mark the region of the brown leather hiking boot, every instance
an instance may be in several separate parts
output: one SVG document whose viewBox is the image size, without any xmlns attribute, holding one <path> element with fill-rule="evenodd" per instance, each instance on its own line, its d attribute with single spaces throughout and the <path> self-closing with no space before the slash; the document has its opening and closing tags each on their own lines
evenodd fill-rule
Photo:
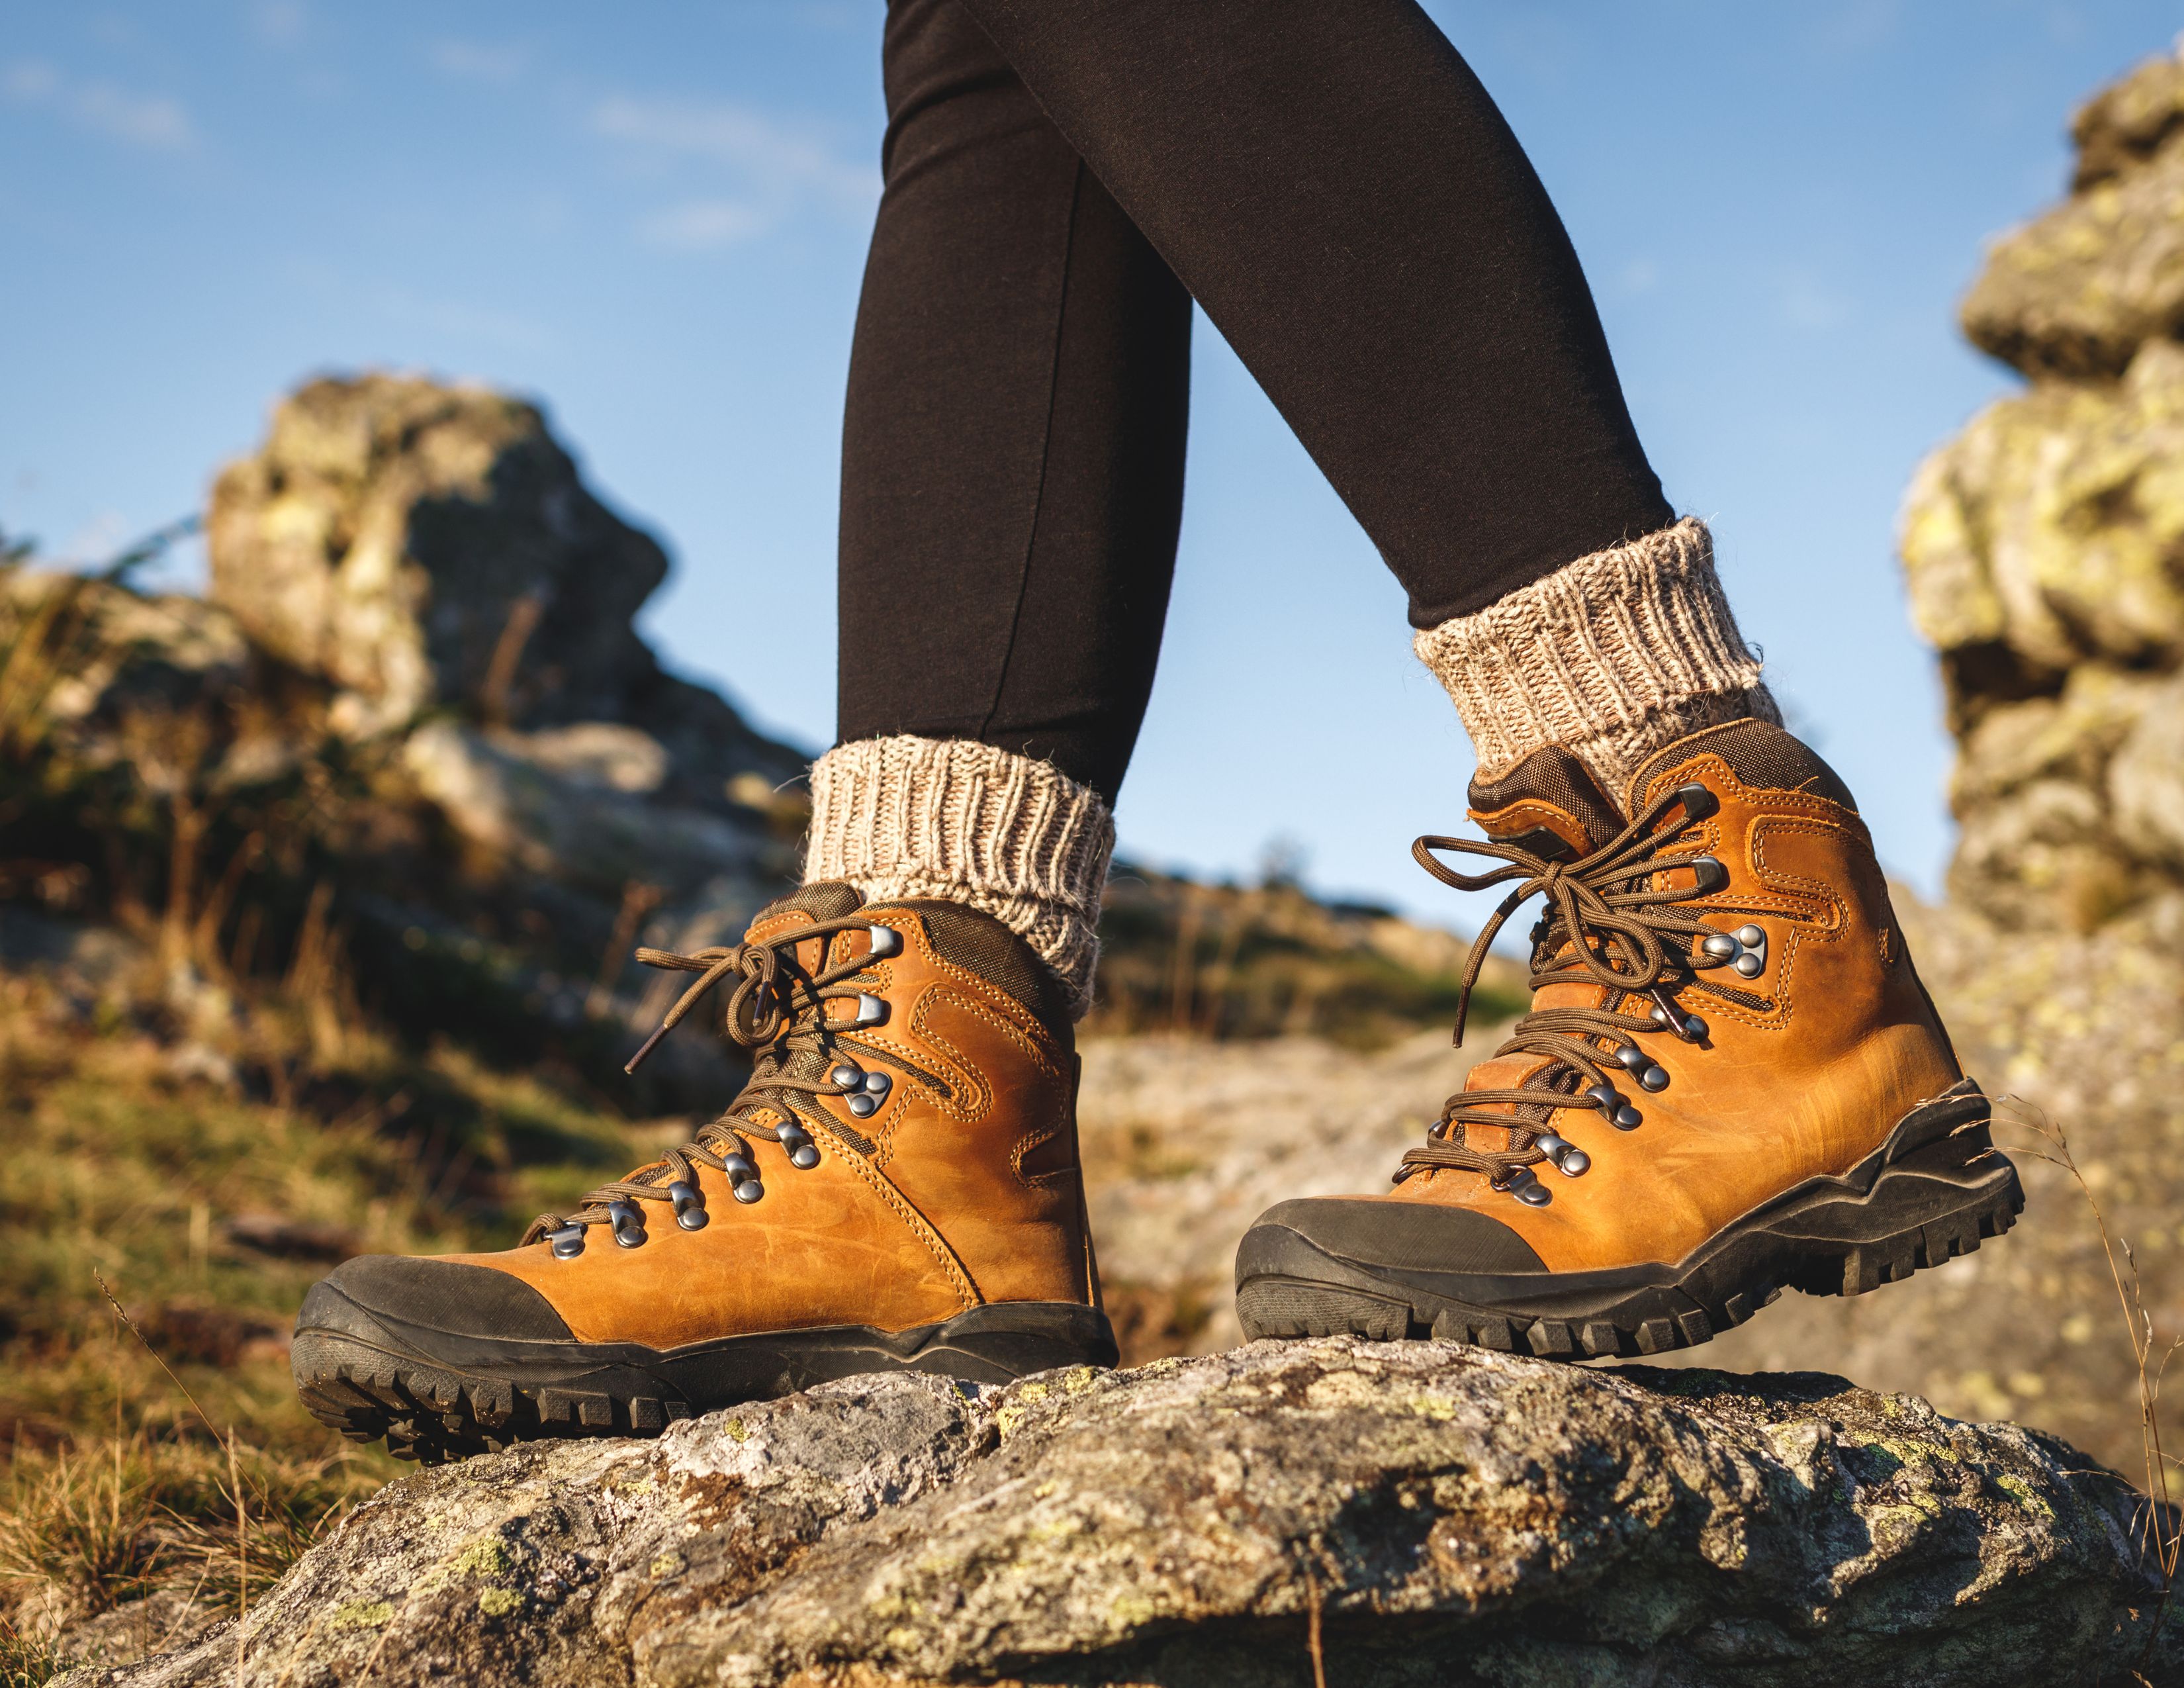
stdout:
<svg viewBox="0 0 2184 1688">
<path fill-rule="evenodd" d="M 1841 780 L 1816 755 L 1775 727 L 1746 720 L 1693 733 L 1642 766 L 1618 811 L 1569 753 L 1550 747 L 1471 799 L 1487 843 L 1423 838 L 1413 852 L 1439 878 L 1466 890 L 1516 882 L 1473 950 L 1473 978 L 1502 921 L 1531 894 L 1547 900 L 1533 935 L 1534 1007 L 1401 1164 L 1392 1192 L 1280 1203 L 1245 1234 L 1237 1257 L 1238 1312 L 1251 1337 L 1357 1332 L 1383 1339 L 1430 1334 L 1555 1357 L 1652 1353 L 1701 1342 L 1748 1318 L 1786 1285 L 1815 1294 L 1857 1294 L 1970 1250 L 2011 1225 L 2023 1202 L 2014 1168 L 1990 1144 L 1986 1098 L 1965 1078 L 1906 951 L 1868 835 Z M 1508 864 L 1476 877 L 1451 872 L 1433 853 L 1456 848 Z"/>
<path fill-rule="evenodd" d="M 527 1436 L 657 1431 L 671 1419 L 859 1373 L 914 1368 L 994 1382 L 1069 1363 L 1114 1364 L 1117 1349 L 1100 1301 L 1078 1169 L 1073 1038 L 1060 983 L 1015 935 L 988 915 L 946 901 L 866 905 L 851 886 L 822 883 L 763 910 L 739 946 L 683 956 L 645 950 L 641 960 L 699 974 L 654 1041 L 716 985 L 733 987 L 724 1017 L 728 1035 L 756 1052 L 754 1076 L 731 1108 L 660 1162 L 590 1193 L 571 1214 L 542 1216 L 510 1252 L 431 1258 L 367 1256 L 348 1261 L 312 1290 L 297 1321 L 292 1369 L 308 1408 L 356 1440 L 385 1436 L 395 1454 L 436 1461 Z"/>
</svg>

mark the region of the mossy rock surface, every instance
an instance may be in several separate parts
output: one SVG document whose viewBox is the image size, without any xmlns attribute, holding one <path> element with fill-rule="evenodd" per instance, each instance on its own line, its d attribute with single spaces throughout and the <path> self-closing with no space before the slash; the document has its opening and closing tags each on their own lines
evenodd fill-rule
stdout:
<svg viewBox="0 0 2184 1688">
<path fill-rule="evenodd" d="M 539 1445 L 409 1477 L 354 1513 L 256 1607 L 241 1642 L 251 1681 L 775 1685 L 853 1682 L 1301 1685 L 1311 1681 L 1313 1612 L 1328 1680 L 1357 1684 L 2052 1684 L 2059 1670 L 2174 1680 L 2175 1625 L 2159 1630 L 2130 1487 L 2063 1444 L 2011 1425 L 1970 1425 L 1825 1376 L 1585 1369 L 1451 1345 L 1328 1340 L 1250 1347 L 1109 1374 L 1078 1369 L 991 1390 L 911 1375 L 856 1380 L 678 1425 L 660 1439 Z M 78 1673 L 70 1688 L 176 1688 L 233 1680 L 239 1645 L 231 1628 L 128 1669 Z"/>
</svg>

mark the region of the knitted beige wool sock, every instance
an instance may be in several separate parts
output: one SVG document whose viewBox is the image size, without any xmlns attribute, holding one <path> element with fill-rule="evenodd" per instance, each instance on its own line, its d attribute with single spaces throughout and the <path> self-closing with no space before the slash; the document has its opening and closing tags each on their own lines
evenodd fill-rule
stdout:
<svg viewBox="0 0 2184 1688">
<path fill-rule="evenodd" d="M 1049 764 L 969 740 L 936 740 L 905 735 L 856 741 L 830 750 L 814 765 L 811 778 L 813 808 L 804 882 L 847 881 L 874 901 L 933 897 L 958 901 L 991 914 L 1021 936 L 1052 967 L 1069 992 L 1074 1017 L 1089 1007 L 1097 947 L 1095 929 L 1114 838 L 1112 817 L 1099 794 L 1067 778 Z"/>
<path fill-rule="evenodd" d="M 1451 694 L 1476 749 L 1481 782 L 1496 780 L 1546 744 L 1560 744 L 1579 755 L 1620 803 L 1630 776 L 1652 753 L 1702 727 L 1751 716 L 1780 725 L 1780 710 L 1760 678 L 1761 663 L 1741 638 L 1714 570 L 1711 537 L 1703 521 L 1687 517 L 1675 526 L 1572 562 L 1474 613 L 1417 632 L 1413 648 Z"/>
</svg>

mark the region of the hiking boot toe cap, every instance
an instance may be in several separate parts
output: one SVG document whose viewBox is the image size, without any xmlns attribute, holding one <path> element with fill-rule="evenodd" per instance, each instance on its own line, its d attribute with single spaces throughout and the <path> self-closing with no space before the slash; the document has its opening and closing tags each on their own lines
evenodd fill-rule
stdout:
<svg viewBox="0 0 2184 1688">
<path fill-rule="evenodd" d="M 430 1257 L 364 1255 L 343 1263 L 309 1291 L 298 1316 L 297 1329 L 330 1331 L 370 1340 L 384 1337 L 390 1323 L 412 1334 L 472 1339 L 563 1341 L 572 1339 L 569 1327 L 543 1294 L 520 1279 L 491 1267 Z"/>
<path fill-rule="evenodd" d="M 1516 1231 L 1476 1209 L 1381 1199 L 1306 1198 L 1282 1202 L 1264 1213 L 1247 1232 L 1237 1255 L 1237 1281 L 1261 1275 L 1315 1277 L 1329 1260 L 1375 1275 L 1443 1279 L 1506 1276 L 1546 1272 L 1546 1265 L 1535 1251 Z"/>
</svg>

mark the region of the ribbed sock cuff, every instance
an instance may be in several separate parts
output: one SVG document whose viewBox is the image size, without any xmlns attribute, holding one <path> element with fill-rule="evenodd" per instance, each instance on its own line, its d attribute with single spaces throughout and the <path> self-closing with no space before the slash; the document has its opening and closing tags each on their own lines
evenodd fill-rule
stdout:
<svg viewBox="0 0 2184 1688">
<path fill-rule="evenodd" d="M 1112 816 L 1096 791 L 1070 780 L 1050 765 L 970 740 L 938 740 L 900 734 L 837 746 L 813 765 L 811 781 L 813 808 L 804 882 L 847 881 L 874 901 L 933 897 L 957 901 L 991 914 L 1025 939 L 1063 981 L 1077 1017 L 1089 1007 L 1097 951 L 1095 928 L 1114 838 Z"/>
<path fill-rule="evenodd" d="M 1630 776 L 1650 755 L 1694 731 L 1730 721 L 1754 717 L 1780 725 L 1780 711 L 1760 678 L 1761 661 L 1743 642 L 1714 570 L 1711 536 L 1703 521 L 1687 517 L 1675 526 L 1572 562 L 1475 613 L 1417 632 L 1413 648 L 1451 696 L 1476 749 L 1480 778 L 1491 782 L 1547 744 L 1559 744 L 1580 756 L 1619 802 Z"/>
</svg>

